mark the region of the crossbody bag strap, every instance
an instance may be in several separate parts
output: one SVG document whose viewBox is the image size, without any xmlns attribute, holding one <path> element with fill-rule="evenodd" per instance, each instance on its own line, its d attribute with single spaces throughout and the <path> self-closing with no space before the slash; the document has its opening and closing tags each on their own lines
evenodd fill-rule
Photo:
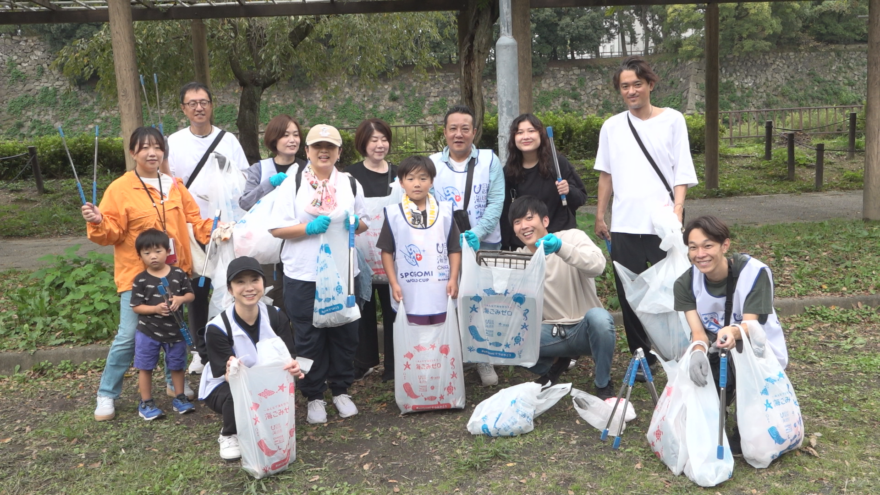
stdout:
<svg viewBox="0 0 880 495">
<path fill-rule="evenodd" d="M 231 325 L 225 310 L 220 313 L 224 324 L 226 328 L 226 332 L 227 338 L 230 348 L 234 348 L 234 340 L 231 334 L 232 332 Z"/>
<path fill-rule="evenodd" d="M 226 132 L 225 130 L 221 130 L 215 139 L 204 154 L 191 175 L 185 185 L 188 190 L 202 169 L 209 157 L 211 153 L 215 150 L 219 143 L 222 139 Z"/>
<path fill-rule="evenodd" d="M 724 318 L 724 327 L 729 326 L 731 322 L 732 312 L 732 308 L 737 277 L 734 276 L 734 265 L 733 260 L 729 258 L 728 260 L 728 272 L 726 290 L 726 294 Z"/>
<path fill-rule="evenodd" d="M 648 151 L 642 141 L 637 131 L 631 121 L 628 112 L 627 114 L 627 120 L 632 133 L 641 150 L 653 168 L 667 190 L 673 203 L 675 202 L 673 190 Z"/>
<path fill-rule="evenodd" d="M 467 172 L 466 185 L 462 208 L 466 213 L 468 207 L 472 189 L 473 179 L 474 174 L 477 161 L 476 157 L 471 157 L 468 164 Z"/>
</svg>

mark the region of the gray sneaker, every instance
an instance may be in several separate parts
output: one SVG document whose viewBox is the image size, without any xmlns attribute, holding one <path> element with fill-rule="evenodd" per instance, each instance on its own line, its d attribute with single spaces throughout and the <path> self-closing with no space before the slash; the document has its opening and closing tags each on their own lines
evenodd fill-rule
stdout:
<svg viewBox="0 0 880 495">
<path fill-rule="evenodd" d="M 493 386 L 498 384 L 498 377 L 496 373 L 492 364 L 484 363 L 477 363 L 477 370 L 482 382 L 482 386 Z"/>
</svg>

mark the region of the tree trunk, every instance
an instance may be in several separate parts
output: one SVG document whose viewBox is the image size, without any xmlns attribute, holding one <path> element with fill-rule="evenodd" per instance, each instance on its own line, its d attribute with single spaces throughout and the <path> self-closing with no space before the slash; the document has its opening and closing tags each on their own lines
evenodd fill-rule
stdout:
<svg viewBox="0 0 880 495">
<path fill-rule="evenodd" d="M 489 51 L 491 46 L 493 25 L 499 14 L 497 2 L 492 2 L 486 7 L 478 7 L 479 0 L 467 0 L 465 8 L 458 13 L 458 34 L 459 62 L 461 75 L 460 80 L 461 103 L 473 110 L 475 117 L 474 127 L 475 131 L 474 145 L 478 144 L 481 138 L 485 107 L 482 84 L 482 79 Z"/>
<path fill-rule="evenodd" d="M 646 5 L 639 6 L 639 10 L 640 16 L 639 15 L 641 25 L 643 30 L 644 46 L 643 50 L 643 55 L 646 56 L 649 54 L 649 49 L 650 37 L 648 17 L 648 10 L 650 7 Z"/>
<path fill-rule="evenodd" d="M 261 160 L 259 141 L 260 107 L 261 99 L 264 89 L 261 85 L 249 84 L 241 84 L 240 80 L 241 88 L 241 93 L 239 110 L 236 122 L 239 132 L 239 141 L 244 151 L 249 163 L 255 163 Z"/>
<path fill-rule="evenodd" d="M 618 13 L 617 20 L 618 18 L 618 27 L 619 39 L 621 50 L 621 54 L 624 58 L 628 55 L 627 51 L 626 42 L 626 38 L 625 29 L 622 18 L 622 15 Z"/>
</svg>

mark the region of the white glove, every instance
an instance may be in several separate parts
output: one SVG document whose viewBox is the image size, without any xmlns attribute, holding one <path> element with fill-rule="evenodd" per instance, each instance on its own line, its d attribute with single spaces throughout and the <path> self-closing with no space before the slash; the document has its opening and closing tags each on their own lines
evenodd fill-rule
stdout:
<svg viewBox="0 0 880 495">
<path fill-rule="evenodd" d="M 752 348 L 756 357 L 763 357 L 766 347 L 767 337 L 762 325 L 756 320 L 745 320 L 742 324 L 748 328 L 748 334 Z"/>
</svg>

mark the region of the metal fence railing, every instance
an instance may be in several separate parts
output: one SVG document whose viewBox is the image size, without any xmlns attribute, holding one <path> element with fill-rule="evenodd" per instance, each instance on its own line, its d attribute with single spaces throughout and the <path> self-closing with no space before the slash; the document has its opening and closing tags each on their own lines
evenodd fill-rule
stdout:
<svg viewBox="0 0 880 495">
<path fill-rule="evenodd" d="M 739 110 L 723 111 L 719 112 L 722 124 L 728 127 L 726 139 L 732 144 L 735 139 L 764 138 L 765 123 L 773 120 L 775 129 L 779 131 L 795 131 L 806 132 L 812 135 L 844 134 L 848 133 L 849 113 L 858 112 L 862 109 L 862 105 L 842 105 L 840 106 L 829 106 L 765 109 Z"/>
</svg>

